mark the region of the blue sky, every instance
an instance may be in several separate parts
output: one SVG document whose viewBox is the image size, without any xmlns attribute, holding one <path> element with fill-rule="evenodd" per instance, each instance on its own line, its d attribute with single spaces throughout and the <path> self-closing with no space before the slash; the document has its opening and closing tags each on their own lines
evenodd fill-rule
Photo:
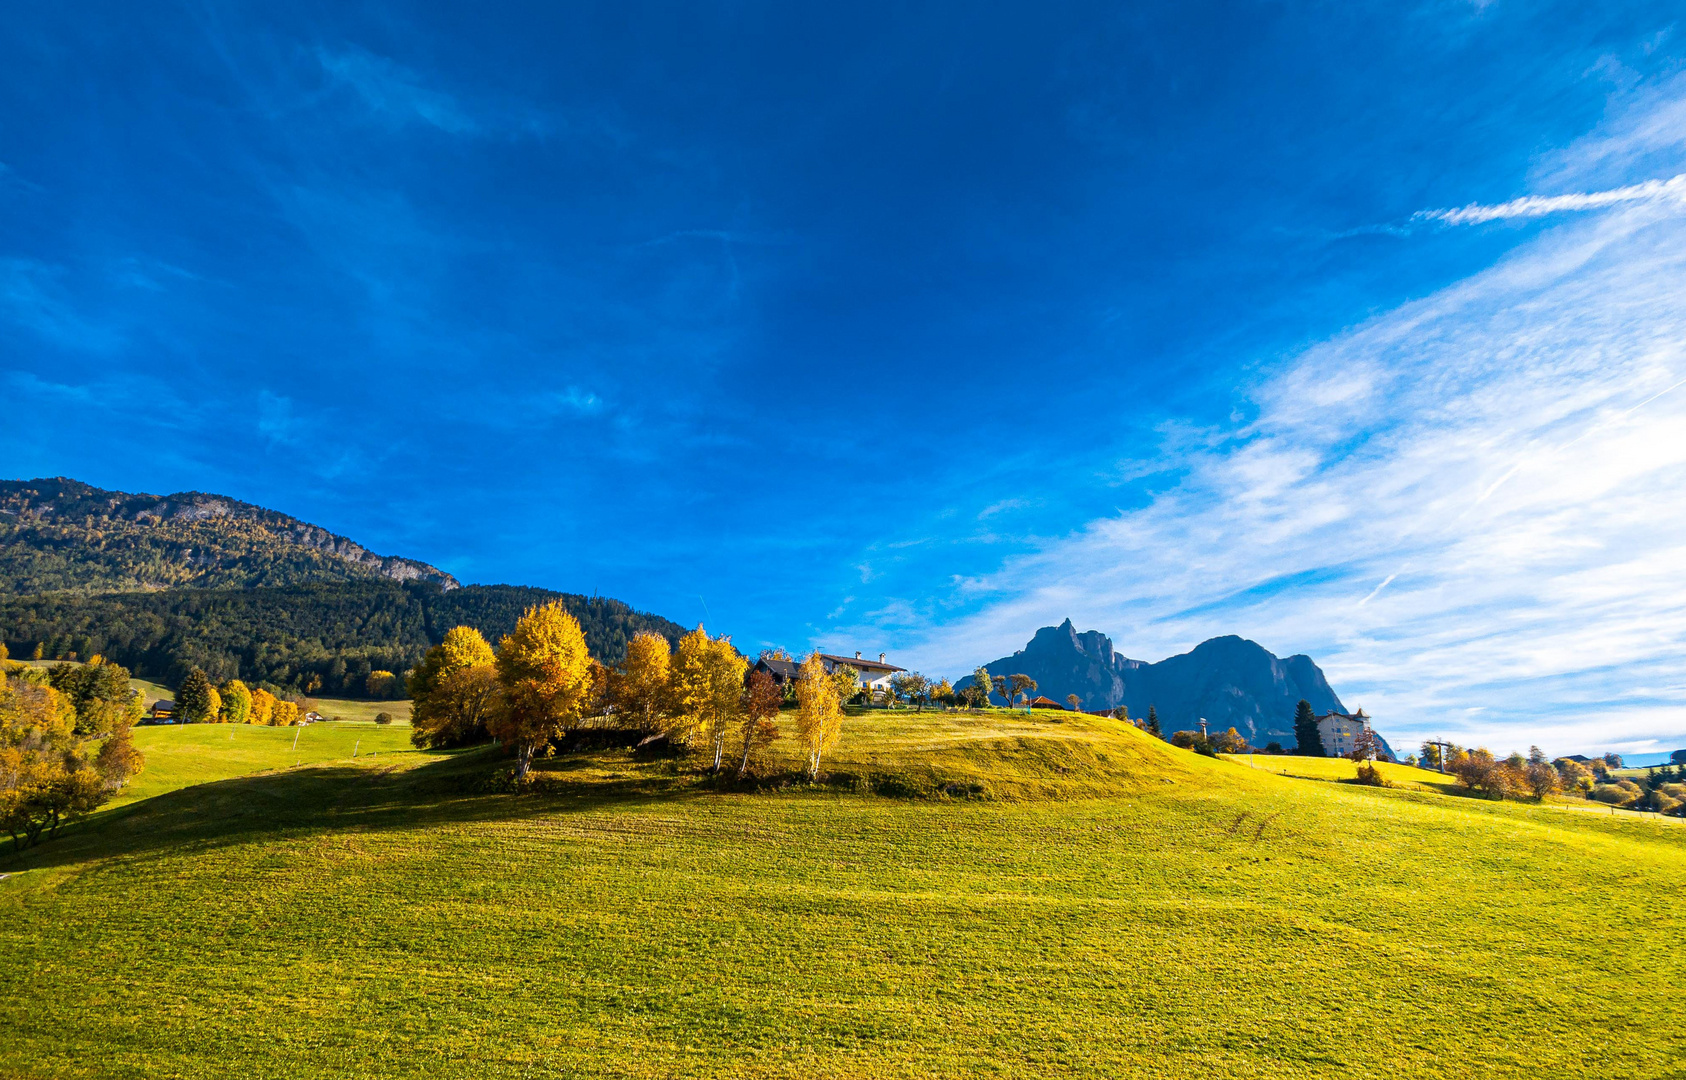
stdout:
<svg viewBox="0 0 1686 1080">
<path fill-rule="evenodd" d="M 1670 3 L 1524 4 L 832 5 L 38 5 L 10 12 L 0 54 L 0 474 L 72 476 L 113 489 L 216 491 L 274 507 L 477 582 L 519 582 L 608 595 L 760 645 L 880 650 L 932 672 L 961 674 L 1067 615 L 1150 661 L 1228 631 L 1319 659 L 1342 695 L 1403 736 L 1436 732 L 1503 745 L 1646 750 L 1686 739 L 1686 386 L 1686 181 L 1686 38 Z"/>
</svg>

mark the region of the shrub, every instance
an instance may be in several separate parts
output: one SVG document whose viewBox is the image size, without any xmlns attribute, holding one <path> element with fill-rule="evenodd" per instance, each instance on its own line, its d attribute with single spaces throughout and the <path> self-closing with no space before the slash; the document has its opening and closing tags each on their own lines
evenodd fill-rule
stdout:
<svg viewBox="0 0 1686 1080">
<path fill-rule="evenodd" d="M 381 711 L 376 714 L 374 721 L 377 725 L 391 725 L 394 721 L 394 717 L 389 712 Z"/>
<path fill-rule="evenodd" d="M 1624 780 L 1611 784 L 1600 784 L 1592 791 L 1590 798 L 1613 806 L 1626 807 L 1638 801 L 1643 795 L 1642 789 L 1630 780 Z"/>
<path fill-rule="evenodd" d="M 1381 787 L 1392 787 L 1391 783 L 1385 779 L 1373 763 L 1365 762 L 1358 766 L 1356 774 L 1356 782 L 1362 785 Z"/>
</svg>

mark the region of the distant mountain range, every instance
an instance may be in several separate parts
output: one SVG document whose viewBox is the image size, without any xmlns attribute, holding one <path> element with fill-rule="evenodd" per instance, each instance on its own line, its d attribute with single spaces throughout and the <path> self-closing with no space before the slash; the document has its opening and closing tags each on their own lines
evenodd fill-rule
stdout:
<svg viewBox="0 0 1686 1080">
<path fill-rule="evenodd" d="M 270 587 L 343 580 L 384 580 L 433 583 L 448 591 L 460 585 L 452 575 L 417 560 L 374 554 L 349 539 L 284 514 L 226 497 L 195 492 L 159 496 L 108 491 L 63 478 L 0 482 L 0 592 L 120 592 L 178 587 Z"/>
<path fill-rule="evenodd" d="M 1125 706 L 1132 717 L 1141 718 L 1154 706 L 1166 735 L 1176 730 L 1197 730 L 1200 717 L 1206 717 L 1210 731 L 1222 731 L 1232 726 L 1256 746 L 1275 740 L 1291 750 L 1294 746 L 1293 717 L 1298 700 L 1307 700 L 1318 714 L 1347 710 L 1316 664 L 1305 654 L 1279 658 L 1256 643 L 1236 636 L 1213 637 L 1187 652 L 1152 664 L 1116 653 L 1110 638 L 1097 631 L 1078 632 L 1069 619 L 1060 625 L 1040 628 L 1024 649 L 985 665 L 991 675 L 1025 674 L 1036 680 L 1039 694 L 1063 702 L 1068 694 L 1077 694 L 1085 710 L 1097 711 Z"/>
<path fill-rule="evenodd" d="M 455 624 L 473 625 L 495 643 L 528 606 L 558 599 L 580 620 L 593 655 L 610 662 L 620 659 L 630 636 L 647 629 L 676 641 L 685 628 L 614 599 L 508 585 L 463 586 L 451 575 L 419 560 L 376 555 L 345 537 L 277 512 L 222 496 L 191 492 L 159 497 L 102 490 L 71 479 L 0 481 L 0 637 L 16 657 L 103 654 L 143 676 L 174 684 L 194 665 L 221 681 L 236 677 L 281 691 L 364 697 L 370 671 L 404 673 Z"/>
</svg>

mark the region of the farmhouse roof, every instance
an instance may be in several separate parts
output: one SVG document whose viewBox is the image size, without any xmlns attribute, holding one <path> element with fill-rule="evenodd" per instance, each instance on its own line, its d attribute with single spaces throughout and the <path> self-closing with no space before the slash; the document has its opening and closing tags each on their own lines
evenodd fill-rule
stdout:
<svg viewBox="0 0 1686 1080">
<path fill-rule="evenodd" d="M 764 657 L 758 660 L 756 667 L 769 672 L 782 678 L 795 679 L 800 676 L 800 665 L 789 659 Z"/>
<path fill-rule="evenodd" d="M 854 658 L 822 653 L 821 658 L 834 664 L 845 664 L 861 671 L 878 671 L 897 672 L 907 670 L 881 661 L 874 661 L 863 658 L 858 653 Z"/>
<path fill-rule="evenodd" d="M 1030 701 L 1030 707 L 1036 708 L 1053 709 L 1066 709 L 1066 705 L 1055 701 L 1044 696 L 1037 696 Z"/>
</svg>

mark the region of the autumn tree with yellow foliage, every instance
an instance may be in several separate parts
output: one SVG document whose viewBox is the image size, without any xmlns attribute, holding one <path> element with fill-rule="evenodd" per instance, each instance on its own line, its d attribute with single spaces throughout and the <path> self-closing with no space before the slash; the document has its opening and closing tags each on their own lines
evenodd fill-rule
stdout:
<svg viewBox="0 0 1686 1080">
<path fill-rule="evenodd" d="M 713 772 L 720 772 L 727 733 L 741 711 L 744 676 L 748 663 L 731 644 L 729 637 L 711 638 L 700 625 L 681 639 L 672 674 L 673 693 L 680 723 L 680 741 L 687 743 L 700 731 L 708 740 L 713 752 Z"/>
<path fill-rule="evenodd" d="M 591 687 L 591 660 L 580 624 L 558 601 L 527 609 L 510 635 L 502 639 L 494 665 L 505 696 L 504 706 L 487 720 L 492 735 L 516 750 L 518 778 L 526 778 L 534 754 L 577 724 Z"/>
<path fill-rule="evenodd" d="M 246 723 L 254 725 L 271 725 L 274 707 L 277 703 L 277 698 L 269 692 L 261 688 L 252 688 L 250 692 L 250 702 Z"/>
<path fill-rule="evenodd" d="M 841 738 L 842 704 L 836 680 L 827 674 L 822 660 L 816 654 L 809 656 L 802 666 L 796 688 L 799 709 L 797 723 L 799 738 L 808 756 L 808 773 L 810 780 L 817 779 L 822 756 L 837 745 Z"/>
<path fill-rule="evenodd" d="M 626 656 L 617 685 L 615 705 L 626 716 L 633 719 L 646 732 L 656 732 L 669 710 L 671 697 L 672 651 L 668 640 L 659 634 L 643 631 L 634 635 L 627 645 Z"/>
<path fill-rule="evenodd" d="M 428 651 L 422 663 L 410 672 L 407 682 L 413 701 L 411 742 L 419 748 L 440 748 L 467 745 L 490 736 L 490 718 L 504 703 L 492 648 L 477 628 L 457 626 L 448 631 L 441 643 Z"/>
<path fill-rule="evenodd" d="M 15 851 L 39 842 L 44 831 L 51 839 L 62 821 L 92 811 L 109 799 L 143 763 L 130 738 L 127 723 L 99 736 L 78 730 L 77 704 L 57 689 L 20 675 L 0 675 L 0 829 L 12 836 Z"/>
</svg>

